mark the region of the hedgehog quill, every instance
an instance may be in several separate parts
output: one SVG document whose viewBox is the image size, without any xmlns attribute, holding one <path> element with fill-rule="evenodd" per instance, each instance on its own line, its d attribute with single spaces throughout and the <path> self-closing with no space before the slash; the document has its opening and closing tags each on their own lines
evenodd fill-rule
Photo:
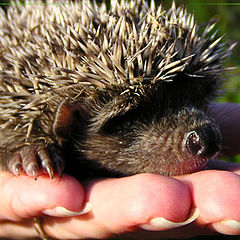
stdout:
<svg viewBox="0 0 240 240">
<path fill-rule="evenodd" d="M 183 7 L 176 8 L 175 3 L 167 12 L 160 6 L 156 7 L 153 0 L 149 5 L 145 0 L 129 1 L 112 1 L 109 11 L 105 3 L 99 4 L 86 0 L 59 4 L 49 1 L 44 4 L 34 5 L 28 4 L 10 6 L 6 14 L 3 10 L 0 15 L 0 163 L 1 170 L 7 170 L 18 176 L 23 171 L 36 179 L 40 171 L 47 173 L 51 178 L 66 171 L 80 178 L 95 176 L 125 176 L 145 172 L 171 176 L 194 172 L 204 168 L 209 158 L 213 157 L 219 152 L 221 145 L 221 136 L 218 126 L 208 113 L 208 105 L 216 96 L 226 70 L 224 64 L 233 47 L 216 37 L 216 32 L 212 33 L 216 23 L 211 21 L 203 27 L 196 24 L 193 15 L 188 13 Z"/>
</svg>

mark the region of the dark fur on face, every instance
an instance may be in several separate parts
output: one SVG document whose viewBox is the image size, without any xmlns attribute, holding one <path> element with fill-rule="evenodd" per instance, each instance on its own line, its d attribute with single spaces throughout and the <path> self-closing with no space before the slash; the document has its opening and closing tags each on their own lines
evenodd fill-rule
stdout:
<svg viewBox="0 0 240 240">
<path fill-rule="evenodd" d="M 199 88 L 199 93 L 179 88 L 173 82 L 162 83 L 155 86 L 138 86 L 134 91 L 140 94 L 120 94 L 124 90 L 120 89 L 115 89 L 113 98 L 105 96 L 110 94 L 99 91 L 98 105 L 101 99 L 109 100 L 104 103 L 89 115 L 85 111 L 84 118 L 89 120 L 84 127 L 81 121 L 81 116 L 77 119 L 79 128 L 77 127 L 70 140 L 66 145 L 66 158 L 71 158 L 75 160 L 71 163 L 71 172 L 75 169 L 72 165 L 76 164 L 76 166 L 83 162 L 80 175 L 84 175 L 84 171 L 88 173 L 92 171 L 92 175 L 102 175 L 123 176 L 146 172 L 165 175 L 179 175 L 199 170 L 205 166 L 209 158 L 214 156 L 220 149 L 220 144 L 221 138 L 218 128 L 215 123 L 214 119 L 208 116 L 206 96 L 210 97 L 215 91 L 214 83 L 212 86 L 201 85 L 196 80 L 194 89 Z M 192 79 L 186 77 L 185 86 L 192 83 Z M 69 157 L 69 152 L 70 146 L 74 146 L 73 153 Z M 192 141 L 197 138 L 200 138 L 195 142 Z M 191 89 L 190 85 L 187 89 Z M 200 154 L 200 150 L 204 151 Z"/>
</svg>

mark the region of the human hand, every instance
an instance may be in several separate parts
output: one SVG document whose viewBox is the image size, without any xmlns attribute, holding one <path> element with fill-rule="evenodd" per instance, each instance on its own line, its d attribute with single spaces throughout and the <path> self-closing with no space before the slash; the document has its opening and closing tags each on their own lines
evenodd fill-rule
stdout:
<svg viewBox="0 0 240 240">
<path fill-rule="evenodd" d="M 239 165 L 231 164 L 220 164 L 212 161 L 211 166 L 218 166 L 229 171 L 208 170 L 174 178 L 148 174 L 141 174 L 129 177 L 117 179 L 98 179 L 85 182 L 86 201 L 91 203 L 92 209 L 89 213 L 80 216 L 68 217 L 55 217 L 60 214 L 55 211 L 43 211 L 60 206 L 77 212 L 82 209 L 85 195 L 82 186 L 72 177 L 64 175 L 60 182 L 57 178 L 51 180 L 41 175 L 36 182 L 26 176 L 15 177 L 7 173 L 0 173 L 0 220 L 0 237 L 11 238 L 28 238 L 37 236 L 30 218 L 45 213 L 42 224 L 45 231 L 49 236 L 62 239 L 105 238 L 116 234 L 120 234 L 119 238 L 143 239 L 167 237 L 183 237 L 217 233 L 234 234 L 240 234 L 240 205 L 239 201 L 240 191 Z M 239 124 L 240 113 L 238 105 L 229 105 L 227 116 L 223 112 L 219 119 L 223 116 L 235 124 Z M 221 125 L 224 135 L 228 135 L 230 141 L 236 141 L 240 135 L 237 127 L 231 128 L 224 120 Z M 178 225 L 184 225 L 194 207 L 198 209 L 200 216 L 191 224 L 175 229 Z M 172 224 L 168 222 L 163 226 L 164 220 L 158 217 L 162 217 L 168 220 L 179 224 Z M 237 152 L 238 146 L 234 144 L 233 152 Z M 218 105 L 213 108 L 217 111 Z M 56 215 L 50 217 L 46 214 Z M 148 231 L 142 229 L 155 230 Z M 157 220 L 152 221 L 155 217 Z"/>
<path fill-rule="evenodd" d="M 239 204 L 240 191 L 239 187 L 240 179 L 238 170 L 234 173 L 225 171 L 209 170 L 183 176 L 177 179 L 149 174 L 142 174 L 119 179 L 100 179 L 89 182 L 86 187 L 86 200 L 92 204 L 92 210 L 84 215 L 72 217 L 55 217 L 45 215 L 42 222 L 44 230 L 49 236 L 61 239 L 105 238 L 117 234 L 132 232 L 129 236 L 133 239 L 145 236 L 148 239 L 173 236 L 182 237 L 211 233 L 210 229 L 227 234 L 240 234 L 240 223 L 231 220 L 239 221 L 240 203 Z M 46 209 L 51 209 L 57 206 L 63 206 L 74 211 L 80 211 L 83 203 L 83 192 L 81 187 L 75 179 L 65 176 L 60 182 L 40 176 L 38 181 L 33 181 L 27 176 L 17 178 L 7 173 L 2 173 L 0 177 L 1 181 L 1 194 L 0 211 L 1 219 L 0 236 L 18 239 L 37 236 L 30 218 L 40 214 Z M 200 215 L 196 221 L 184 227 L 185 222 L 192 208 L 198 208 Z M 151 219 L 162 217 L 170 221 L 179 223 L 184 226 L 176 230 L 177 225 Z M 134 231 L 143 229 L 162 230 L 157 232 L 141 231 Z M 171 228 L 175 230 L 163 231 Z M 152 224 L 155 220 L 157 225 Z"/>
</svg>

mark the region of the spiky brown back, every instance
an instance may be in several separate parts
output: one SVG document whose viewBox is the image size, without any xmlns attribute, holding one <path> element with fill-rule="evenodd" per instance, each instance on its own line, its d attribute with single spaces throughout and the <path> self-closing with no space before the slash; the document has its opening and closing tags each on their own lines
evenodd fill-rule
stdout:
<svg viewBox="0 0 240 240">
<path fill-rule="evenodd" d="M 226 57 L 230 52 L 231 48 L 225 50 L 225 45 L 215 38 L 215 34 L 208 35 L 216 23 L 210 23 L 203 29 L 203 33 L 199 34 L 200 27 L 194 21 L 194 16 L 181 7 L 176 9 L 175 4 L 166 12 L 161 6 L 156 8 L 152 0 L 150 7 L 145 0 L 131 1 L 120 0 L 120 2 L 113 0 L 109 11 L 104 3 L 98 6 L 88 0 L 71 2 L 67 1 L 64 5 L 50 0 L 46 3 L 22 5 L 18 4 L 10 6 L 7 13 L 1 12 L 0 17 L 0 121 L 2 130 L 10 125 L 14 128 L 25 128 L 28 136 L 31 130 L 33 121 L 40 115 L 49 97 L 48 92 L 57 89 L 63 89 L 69 85 L 80 84 L 86 89 L 112 89 L 114 85 L 120 88 L 117 94 L 132 94 L 138 96 L 144 95 L 146 89 L 155 84 L 168 81 L 176 81 L 178 75 L 185 76 L 193 81 L 200 78 L 207 79 L 211 88 L 206 98 L 214 94 L 216 82 L 223 70 L 223 64 Z"/>
</svg>

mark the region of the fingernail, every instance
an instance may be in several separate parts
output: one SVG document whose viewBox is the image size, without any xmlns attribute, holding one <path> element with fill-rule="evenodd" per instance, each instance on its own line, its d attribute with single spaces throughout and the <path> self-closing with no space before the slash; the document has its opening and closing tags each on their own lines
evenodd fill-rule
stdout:
<svg viewBox="0 0 240 240">
<path fill-rule="evenodd" d="M 197 208 L 193 208 L 191 212 L 189 217 L 186 221 L 182 222 L 173 222 L 166 219 L 162 217 L 155 218 L 150 220 L 148 223 L 140 225 L 140 228 L 151 231 L 157 231 L 171 229 L 179 227 L 184 226 L 192 222 L 198 218 L 199 214 L 199 210 Z"/>
<path fill-rule="evenodd" d="M 239 222 L 235 220 L 222 220 L 224 221 L 220 221 L 220 223 L 234 230 L 240 230 L 240 222 Z"/>
<path fill-rule="evenodd" d="M 78 212 L 75 212 L 67 209 L 63 207 L 56 207 L 52 209 L 47 209 L 42 211 L 42 213 L 43 213 L 50 216 L 59 217 L 64 217 L 75 216 L 79 216 L 88 213 L 92 208 L 92 206 L 90 202 L 87 202 L 84 206 L 82 210 Z"/>
</svg>

